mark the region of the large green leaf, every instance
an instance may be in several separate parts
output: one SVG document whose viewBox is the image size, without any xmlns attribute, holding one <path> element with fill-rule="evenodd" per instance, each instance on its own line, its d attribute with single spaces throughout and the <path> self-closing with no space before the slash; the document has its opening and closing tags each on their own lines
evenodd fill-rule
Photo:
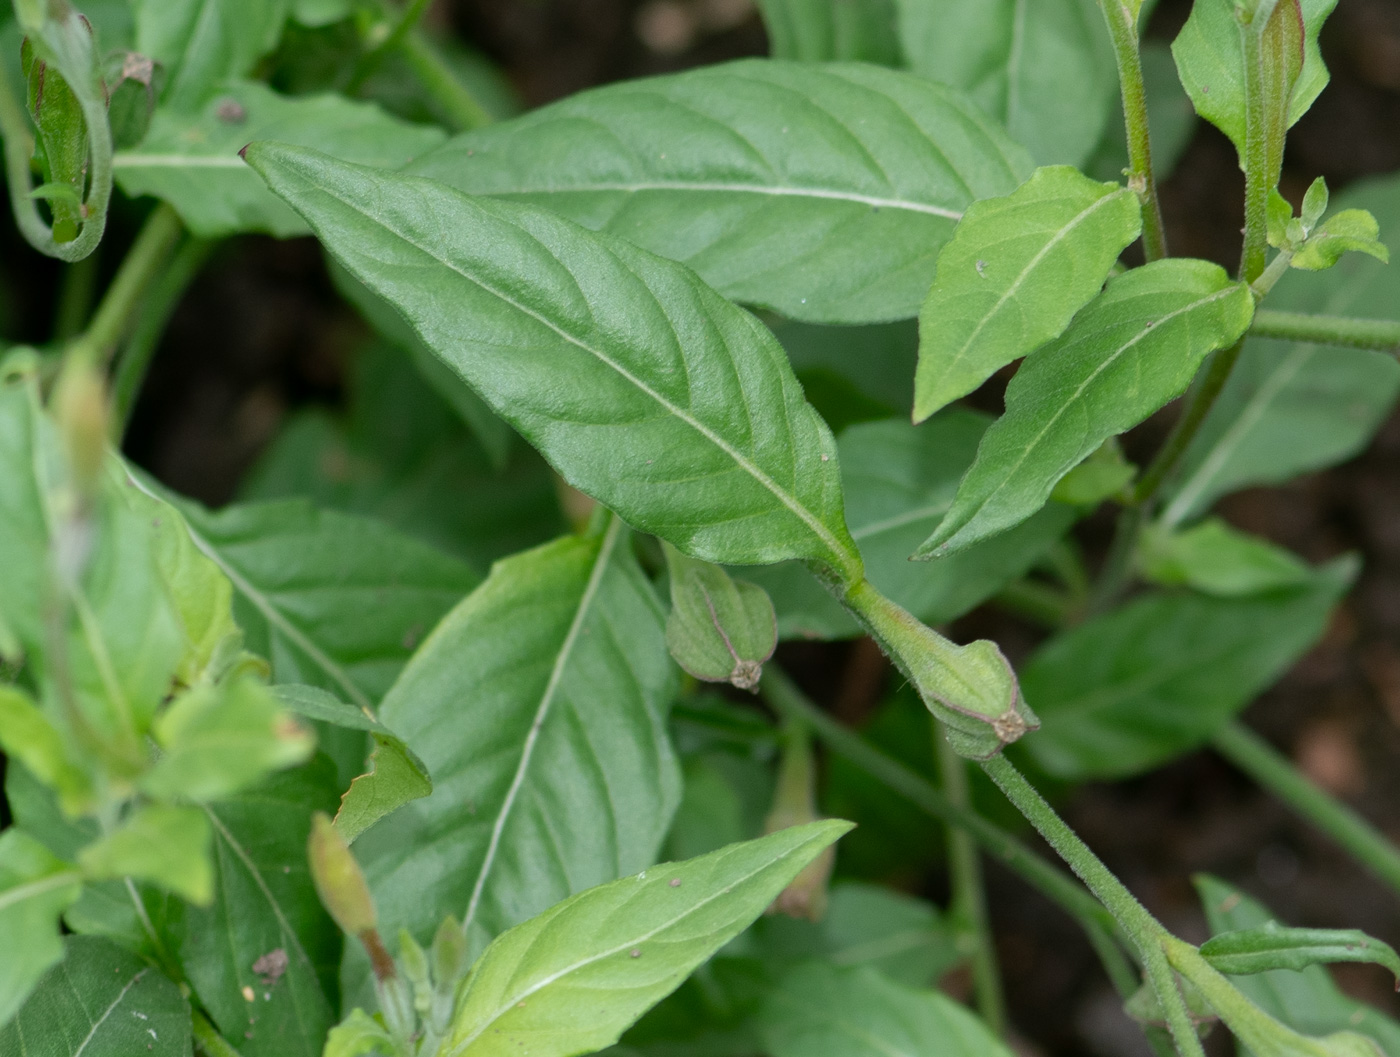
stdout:
<svg viewBox="0 0 1400 1057">
<path fill-rule="evenodd" d="M 59 915 L 80 897 L 81 885 L 77 871 L 57 858 L 38 841 L 12 826 L 0 834 L 0 944 L 7 953 L 0 961 L 0 1024 L 4 1024 L 14 1015 L 48 968 L 63 957 L 58 921 Z"/>
<path fill-rule="evenodd" d="M 1332 465 L 1358 453 L 1380 426 L 1400 393 L 1400 367 L 1389 353 L 1251 339 L 1225 388 L 1185 456 L 1180 481 L 1163 517 L 1168 524 L 1181 524 L 1207 509 L 1220 495 L 1251 485 L 1280 483 L 1296 475 Z M 1290 310 L 1376 318 L 1389 318 L 1400 295 L 1400 272 L 1355 253 L 1324 273 L 1287 273 L 1270 294 L 1269 306 Z M 1375 214 L 1392 253 L 1400 253 L 1400 180 L 1390 177 L 1349 188 L 1336 202 L 1338 208 L 1366 208 Z"/>
<path fill-rule="evenodd" d="M 433 794 L 402 809 L 362 837 L 356 848 L 387 930 L 403 927 L 426 939 L 449 912 L 463 919 L 474 939 L 490 938 L 580 890 L 644 868 L 654 861 L 679 797 L 679 775 L 665 727 L 676 680 L 665 647 L 664 612 L 628 549 L 627 533 L 616 520 L 602 537 L 564 539 L 497 563 L 486 582 L 450 613 L 422 647 L 384 700 L 382 717 L 422 754 L 435 779 Z"/>
<path fill-rule="evenodd" d="M 1039 764 L 1056 775 L 1074 779 L 1118 777 L 1141 772 L 1197 745 L 1281 675 L 1322 635 L 1332 608 L 1351 583 L 1358 565 L 1344 558 L 1318 570 L 1310 585 L 1239 599 L 1219 599 L 1184 593 L 1148 595 L 1050 640 L 1021 670 L 1022 689 L 1042 720 L 1042 729 L 1024 742 Z"/>
<path fill-rule="evenodd" d="M 476 194 L 507 195 L 546 206 L 588 226 L 622 236 L 654 252 L 687 263 L 724 295 L 740 301 L 771 307 L 792 318 L 833 323 L 873 322 L 913 316 L 933 277 L 937 252 L 965 208 L 979 198 L 1008 193 L 1030 172 L 1027 158 L 962 95 L 907 73 L 859 65 L 807 65 L 776 60 L 751 60 L 587 91 L 507 123 L 458 136 L 410 170 Z"/>
<path fill-rule="evenodd" d="M 45 975 L 14 1021 L 0 1031 L 0 1053 L 22 1057 L 131 1057 L 140 1053 L 152 1057 L 190 1057 L 192 1050 L 189 1004 L 175 984 L 142 959 L 99 937 L 69 936 L 64 943 L 64 960 Z"/>
<path fill-rule="evenodd" d="M 163 924 L 172 953 L 177 957 L 200 1004 L 226 1039 L 235 1040 L 242 1057 L 319 1057 L 336 1006 L 335 972 L 341 949 L 341 934 L 319 903 L 310 875 L 306 851 L 312 811 L 333 811 L 337 800 L 334 770 L 327 758 L 319 757 L 306 767 L 276 775 L 266 783 L 204 808 L 214 831 L 215 898 L 207 908 L 171 902 Z"/>
<path fill-rule="evenodd" d="M 248 74 L 261 57 L 275 48 L 288 14 L 288 0 L 130 0 L 135 18 L 136 50 L 162 64 L 166 72 L 162 99 L 167 107 L 191 111 L 204 103 L 224 79 Z"/>
<path fill-rule="evenodd" d="M 527 1051 L 534 1057 L 562 1057 L 594 1051 L 612 1043 L 645 1010 L 676 988 L 695 968 L 761 914 L 788 882 L 810 861 L 851 827 L 851 823 L 829 820 L 796 827 L 678 864 L 663 864 L 644 873 L 583 892 L 503 934 L 484 953 L 459 996 L 452 1032 L 442 1052 L 451 1057 L 495 1057 Z"/>
<path fill-rule="evenodd" d="M 1280 969 L 1253 975 L 1232 977 L 1231 983 L 1258 1006 L 1293 1029 L 1309 1035 L 1322 1036 L 1341 1030 L 1357 1031 L 1374 1039 L 1388 1057 L 1400 1057 L 1400 1023 L 1371 1007 L 1343 994 L 1323 965 L 1314 965 L 1298 970 Z M 1216 934 L 1262 927 L 1275 918 L 1268 908 L 1221 880 L 1205 875 L 1197 875 L 1194 879 L 1212 931 Z"/>
<path fill-rule="evenodd" d="M 803 557 L 828 566 L 845 582 L 860 576 L 859 555 L 844 525 L 834 438 L 805 400 L 780 345 L 757 320 L 714 293 L 685 268 L 531 206 L 469 197 L 432 182 L 342 163 L 309 151 L 272 144 L 253 144 L 246 155 L 275 189 L 306 217 L 322 241 L 350 272 L 399 308 L 427 343 L 548 458 L 564 478 L 635 525 L 706 561 L 751 564 Z"/>
<path fill-rule="evenodd" d="M 272 194 L 237 154 L 251 139 L 270 139 L 332 151 L 339 157 L 382 168 L 397 169 L 441 143 L 445 137 L 437 128 L 410 124 L 393 117 L 375 105 L 330 94 L 287 99 L 258 82 L 233 81 L 218 86 L 218 93 L 199 109 L 187 113 L 158 109 L 149 132 L 139 146 L 116 153 L 113 161 L 115 176 L 123 191 L 132 196 L 153 195 L 171 203 L 189 229 L 202 237 L 217 238 L 243 232 L 263 232 L 282 237 L 304 234 L 307 227 L 296 214 Z"/>
<path fill-rule="evenodd" d="M 1057 482 L 1110 437 L 1133 427 L 1184 390 L 1205 356 L 1236 341 L 1252 319 L 1253 299 L 1246 285 L 1231 282 L 1221 267 L 1199 260 L 1175 259 L 1152 263 L 1117 277 L 1076 318 L 1062 337 L 1025 362 L 1007 389 L 1005 415 L 990 427 L 947 515 L 916 555 L 928 558 L 953 551 L 1019 523 L 1044 505 Z"/>
<path fill-rule="evenodd" d="M 1103 18 L 1092 0 L 897 0 L 900 35 L 906 58 L 917 73 L 966 90 L 1043 164 L 1080 164 L 1093 151 L 1112 112 L 1117 83 L 1112 52 Z"/>
<path fill-rule="evenodd" d="M 1010 1057 L 1011 1051 L 967 1008 L 938 991 L 914 989 L 894 982 L 868 966 L 844 970 L 816 960 L 792 971 L 766 1001 L 761 1016 L 764 1040 L 771 1057 L 957 1057 Z"/>
<path fill-rule="evenodd" d="M 869 422 L 849 428 L 838 441 L 849 524 L 862 553 L 868 578 L 883 593 L 930 625 L 944 624 L 967 612 L 1024 572 L 1061 536 L 1075 517 L 1071 507 L 1053 502 L 1018 527 L 937 562 L 912 564 L 907 559 L 950 508 L 961 476 L 971 464 L 990 419 L 978 412 L 950 407 L 917 429 L 906 420 Z M 847 638 L 862 633 L 858 623 L 798 562 L 744 570 L 743 575 L 768 590 L 778 612 L 780 634 L 787 638 Z"/>
<path fill-rule="evenodd" d="M 890 66 L 899 66 L 901 55 L 895 24 L 894 0 L 758 0 L 774 58 L 814 62 L 838 60 L 864 61 Z"/>
<path fill-rule="evenodd" d="M 317 509 L 302 501 L 235 505 L 213 513 L 187 502 L 181 504 L 197 546 L 216 562 L 235 585 L 235 612 L 250 649 L 270 659 L 276 681 L 305 683 L 325 688 L 361 706 L 374 706 L 413 651 L 445 612 L 479 581 L 464 564 L 372 520 Z"/>
<path fill-rule="evenodd" d="M 1141 232 L 1141 209 L 1135 193 L 1117 184 L 1094 181 L 1068 166 L 1039 168 L 1026 183 L 1009 196 L 981 201 L 971 206 L 939 257 L 936 278 L 920 312 L 920 347 L 914 413 L 916 422 L 981 385 L 994 372 L 1060 335 L 1076 312 L 1097 295 L 1120 253 Z"/>
</svg>

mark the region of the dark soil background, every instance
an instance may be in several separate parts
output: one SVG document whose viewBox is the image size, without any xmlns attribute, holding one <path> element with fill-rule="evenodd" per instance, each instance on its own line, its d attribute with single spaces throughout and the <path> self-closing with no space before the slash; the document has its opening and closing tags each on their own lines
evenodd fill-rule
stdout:
<svg viewBox="0 0 1400 1057">
<path fill-rule="evenodd" d="M 214 505 L 223 502 L 291 410 L 308 402 L 337 405 L 358 324 L 333 293 L 314 242 L 249 238 L 224 246 L 188 294 L 163 342 L 129 436 L 128 452 L 169 484 Z M 1395 416 L 1366 454 L 1346 466 L 1274 490 L 1240 493 L 1223 506 L 1229 520 L 1317 560 L 1353 549 L 1366 559 L 1363 575 L 1321 645 L 1246 713 L 1247 721 L 1293 757 L 1307 773 L 1400 841 L 1400 416 Z M 1204 939 L 1204 923 L 1188 879 L 1195 870 L 1217 873 L 1263 899 L 1291 924 L 1358 927 L 1400 945 L 1400 900 L 1213 754 L 1203 750 L 1134 782 L 1082 787 L 1064 803 L 1070 821 L 1153 911 L 1186 938 Z M 749 0 L 439 0 L 430 17 L 499 63 L 527 106 L 538 105 L 591 85 L 767 51 L 766 36 Z M 992 909 L 1014 1022 L 1029 1054 L 1127 1054 L 1145 1052 L 1086 945 L 1067 919 L 1009 875 L 989 867 Z M 1324 174 L 1334 192 L 1358 177 L 1400 169 L 1400 0 L 1341 0 L 1322 37 L 1333 82 L 1291 137 L 1283 188 L 1296 203 L 1312 177 Z M 1233 265 L 1238 255 L 1243 183 L 1229 142 L 1203 124 L 1162 193 L 1173 251 Z M 889 676 L 877 652 L 858 644 L 785 655 L 817 696 L 857 723 L 873 709 Z M 15 337 L 42 338 L 53 315 L 58 268 L 21 248 L 7 218 L 0 227 L 0 326 Z M 1400 1006 L 1382 970 L 1351 966 L 1336 973 L 1345 989 L 1400 1017 Z M 992 612 L 965 620 L 956 636 L 986 635 L 1022 649 L 1034 641 L 1031 629 Z M 1187 0 L 1162 0 L 1150 35 L 1170 40 L 1187 15 Z M 128 238 L 136 218 L 116 216 L 114 245 Z M 1230 1052 L 1217 1037 L 1211 1050 Z"/>
</svg>

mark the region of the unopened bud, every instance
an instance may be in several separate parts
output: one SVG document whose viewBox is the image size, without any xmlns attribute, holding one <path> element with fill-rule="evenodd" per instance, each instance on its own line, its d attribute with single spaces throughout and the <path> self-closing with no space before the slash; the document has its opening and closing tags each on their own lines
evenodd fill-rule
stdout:
<svg viewBox="0 0 1400 1057">
<path fill-rule="evenodd" d="M 809 731 L 802 724 L 794 723 L 786 731 L 773 804 L 765 822 L 765 834 L 819 820 L 815 803 L 815 768 Z M 835 845 L 826 848 L 801 871 L 779 895 L 769 909 L 769 913 L 783 913 L 793 917 L 819 921 L 825 914 L 828 896 L 828 882 L 834 866 Z"/>
<path fill-rule="evenodd" d="M 442 922 L 434 938 L 431 951 L 434 980 L 439 988 L 452 988 L 465 970 L 468 955 L 466 939 L 460 924 L 454 916 L 449 915 Z"/>
<path fill-rule="evenodd" d="M 86 505 L 97 495 L 108 445 L 109 409 L 106 387 L 100 369 L 86 356 L 77 355 L 69 357 L 62 370 L 53 399 L 54 411 L 72 471 L 74 487 Z"/>
<path fill-rule="evenodd" d="M 377 917 L 373 901 L 362 872 L 349 847 L 326 814 L 318 811 L 313 817 L 308 852 L 313 880 L 321 902 L 336 923 L 346 934 L 360 938 L 376 929 Z"/>
<path fill-rule="evenodd" d="M 776 617 L 771 600 L 760 586 L 732 579 L 723 568 L 689 558 L 665 543 L 665 552 L 671 579 L 672 610 L 667 621 L 666 635 L 669 651 L 684 670 L 699 679 L 714 682 L 728 682 L 741 689 L 756 691 L 764 662 L 772 655 L 777 641 Z"/>
</svg>

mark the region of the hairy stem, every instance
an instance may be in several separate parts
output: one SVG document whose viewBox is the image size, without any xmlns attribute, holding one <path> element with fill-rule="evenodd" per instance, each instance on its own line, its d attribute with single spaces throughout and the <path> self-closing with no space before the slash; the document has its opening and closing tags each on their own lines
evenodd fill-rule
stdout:
<svg viewBox="0 0 1400 1057">
<path fill-rule="evenodd" d="M 1006 1011 L 999 965 L 989 917 L 979 853 L 971 836 L 959 826 L 948 826 L 947 841 L 952 897 L 950 907 L 961 932 L 971 940 L 969 953 L 978 1012 L 999 1037 L 1006 1033 Z M 965 762 L 952 748 L 941 725 L 935 719 L 932 728 L 944 795 L 951 805 L 971 813 L 971 797 Z"/>
<path fill-rule="evenodd" d="M 1243 43 L 1246 111 L 1245 158 L 1245 228 L 1239 275 L 1241 281 L 1252 284 L 1265 271 L 1267 252 L 1267 214 L 1269 195 L 1277 183 L 1278 174 L 1271 163 L 1267 127 L 1265 88 L 1263 77 L 1262 35 L 1269 14 L 1261 11 L 1256 13 L 1259 25 L 1245 25 L 1240 32 Z"/>
<path fill-rule="evenodd" d="M 193 1010 L 192 1015 L 192 1024 L 194 1039 L 207 1057 L 242 1057 L 239 1053 L 217 1030 L 205 1015 L 200 1010 Z"/>
<path fill-rule="evenodd" d="M 1327 834 L 1377 877 L 1400 893 L 1400 849 L 1350 808 L 1313 784 L 1266 741 L 1241 724 L 1231 722 L 1217 732 L 1212 739 L 1213 747 L 1232 763 Z"/>
<path fill-rule="evenodd" d="M 1144 256 L 1148 262 L 1164 258 L 1168 255 L 1165 230 L 1153 168 L 1145 87 L 1142 71 L 1136 17 L 1120 0 L 1098 0 L 1112 39 L 1119 75 L 1130 166 L 1129 187 L 1137 193 L 1142 204 Z"/>
<path fill-rule="evenodd" d="M 1256 310 L 1250 333 L 1255 336 L 1345 347 L 1367 349 L 1395 354 L 1400 353 L 1400 322 L 1290 312 L 1260 308 Z"/>
</svg>

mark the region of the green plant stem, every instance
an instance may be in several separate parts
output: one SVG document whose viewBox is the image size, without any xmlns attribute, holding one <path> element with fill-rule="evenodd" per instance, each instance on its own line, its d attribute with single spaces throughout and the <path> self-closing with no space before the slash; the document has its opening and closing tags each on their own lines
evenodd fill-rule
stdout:
<svg viewBox="0 0 1400 1057">
<path fill-rule="evenodd" d="M 183 233 L 183 226 L 174 210 L 167 203 L 161 203 L 151 212 L 101 301 L 87 329 L 74 343 L 100 362 L 106 363 L 126 335 L 152 284 L 160 277 Z"/>
<path fill-rule="evenodd" d="M 385 34 L 384 38 L 360 58 L 346 87 L 347 94 L 354 94 L 378 68 L 386 56 L 400 48 L 409 33 L 416 29 L 432 0 L 409 0 L 404 9 L 398 13 L 392 29 Z"/>
<path fill-rule="evenodd" d="M 765 699 L 780 715 L 802 719 L 830 751 L 852 763 L 931 816 L 966 831 L 984 852 L 1003 864 L 1076 920 L 1084 928 L 1115 986 L 1126 995 L 1137 989 L 1136 975 L 1113 938 L 1116 928 L 1113 916 L 1070 876 L 1025 845 L 1022 841 L 971 810 L 953 805 L 942 792 L 900 762 L 879 751 L 815 706 L 775 664 L 767 664 L 759 690 Z"/>
<path fill-rule="evenodd" d="M 1004 1036 L 1006 1028 L 1006 1010 L 999 965 L 989 918 L 979 853 L 970 835 L 962 828 L 950 825 L 946 834 L 952 895 L 950 908 L 963 934 L 971 940 L 970 960 L 977 1008 L 980 1015 L 998 1036 Z M 949 803 L 961 810 L 971 812 L 971 797 L 965 762 L 952 748 L 941 725 L 934 719 L 932 729 L 944 794 Z"/>
<path fill-rule="evenodd" d="M 982 763 L 983 769 L 1003 792 L 1109 911 L 1137 948 L 1146 974 L 1166 1012 L 1173 1039 L 1179 1051 L 1187 1057 L 1204 1057 L 1204 1053 L 1166 957 L 1164 942 L 1172 937 L 1060 817 L 1004 756 L 1000 755 Z"/>
<path fill-rule="evenodd" d="M 458 78 L 445 57 L 416 25 L 410 25 L 397 44 L 399 54 L 416 78 L 440 109 L 448 125 L 456 132 L 467 131 L 491 123 L 492 117 Z M 380 10 L 386 18 L 396 18 L 399 11 L 387 0 L 378 0 Z"/>
<path fill-rule="evenodd" d="M 55 314 L 53 338 L 57 341 L 66 342 L 81 332 L 87 320 L 95 296 L 99 255 L 95 253 L 65 267 Z"/>
<path fill-rule="evenodd" d="M 1354 811 L 1313 784 L 1293 766 L 1287 758 L 1242 724 L 1230 723 L 1218 731 L 1212 739 L 1213 747 L 1237 767 L 1327 834 L 1377 877 L 1400 893 L 1400 849 Z"/>
<path fill-rule="evenodd" d="M 1260 308 L 1256 310 L 1250 332 L 1254 336 L 1379 351 L 1395 354 L 1400 353 L 1400 322 L 1300 313 Z"/>
<path fill-rule="evenodd" d="M 238 1050 L 225 1039 L 201 1011 L 195 1010 L 192 1014 L 192 1026 L 194 1038 L 207 1057 L 241 1057 Z"/>
<path fill-rule="evenodd" d="M 1130 166 L 1129 185 L 1138 195 L 1142 204 L 1144 256 L 1148 262 L 1164 258 L 1168 255 L 1165 230 L 1152 163 L 1149 123 L 1136 20 L 1119 0 L 1100 0 L 1099 5 L 1112 38 L 1119 75 Z"/>
<path fill-rule="evenodd" d="M 117 361 L 112 384 L 113 426 L 116 441 L 124 435 L 151 361 L 170 318 L 185 292 L 206 261 L 215 243 L 190 237 L 182 244 L 170 262 L 155 281 L 141 306 L 131 333 Z"/>
</svg>

